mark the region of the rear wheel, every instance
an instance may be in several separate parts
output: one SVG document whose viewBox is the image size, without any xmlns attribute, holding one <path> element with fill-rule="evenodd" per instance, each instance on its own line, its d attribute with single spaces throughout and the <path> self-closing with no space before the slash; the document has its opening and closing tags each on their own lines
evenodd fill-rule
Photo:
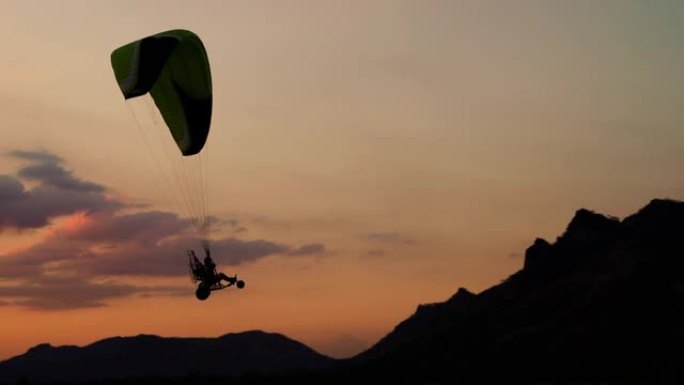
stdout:
<svg viewBox="0 0 684 385">
<path fill-rule="evenodd" d="M 201 284 L 197 288 L 196 292 L 196 296 L 198 300 L 202 300 L 203 301 L 207 299 L 210 295 L 211 292 L 209 288 Z"/>
</svg>

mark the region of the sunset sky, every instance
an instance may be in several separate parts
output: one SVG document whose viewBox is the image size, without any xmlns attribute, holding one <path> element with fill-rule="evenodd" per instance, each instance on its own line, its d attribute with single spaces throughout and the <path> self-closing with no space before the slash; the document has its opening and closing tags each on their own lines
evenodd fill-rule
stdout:
<svg viewBox="0 0 684 385">
<path fill-rule="evenodd" d="M 39 343 L 84 345 L 105 337 L 144 334 L 211 337 L 252 329 L 283 333 L 333 357 L 348 357 L 369 347 L 422 304 L 447 300 L 460 286 L 479 293 L 522 268 L 524 251 L 537 236 L 555 241 L 579 207 L 623 218 L 656 198 L 684 199 L 684 1 L 403 1 L 399 0 L 307 1 L 0 1 L 0 189 L 0 361 L 21 353 Z M 210 213 L 214 218 L 214 254 L 221 270 L 246 280 L 246 289 L 215 292 L 205 303 L 197 300 L 187 273 L 186 248 L 199 249 L 183 212 L 175 209 L 173 187 L 165 184 L 114 79 L 109 59 L 112 49 L 152 34 L 175 28 L 191 29 L 203 39 L 211 63 L 214 91 L 214 112 L 207 150 Z"/>
</svg>

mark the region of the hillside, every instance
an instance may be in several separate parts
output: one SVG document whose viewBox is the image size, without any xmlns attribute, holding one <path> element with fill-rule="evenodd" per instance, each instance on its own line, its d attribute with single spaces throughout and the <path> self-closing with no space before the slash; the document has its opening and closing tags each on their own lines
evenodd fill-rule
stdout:
<svg viewBox="0 0 684 385">
<path fill-rule="evenodd" d="M 367 376 L 456 381 L 470 383 L 506 381 L 597 380 L 635 381 L 640 378 L 651 380 L 681 377 L 682 345 L 684 334 L 684 203 L 667 200 L 654 200 L 637 213 L 621 221 L 583 209 L 577 211 L 565 232 L 552 243 L 538 238 L 526 251 L 524 268 L 502 283 L 476 295 L 462 289 L 446 302 L 419 306 L 416 312 L 370 349 L 345 363 Z"/>
<path fill-rule="evenodd" d="M 162 378 L 194 376 L 240 376 L 252 373 L 277 374 L 328 367 L 333 360 L 316 352 L 304 345 L 282 335 L 255 331 L 232 333 L 216 338 L 166 338 L 150 335 L 108 338 L 83 347 L 69 346 L 53 347 L 47 344 L 38 345 L 24 354 L 0 363 L 0 380 L 14 382 L 21 379 L 27 379 L 31 382 L 54 381 L 74 382 L 105 379 Z"/>
</svg>

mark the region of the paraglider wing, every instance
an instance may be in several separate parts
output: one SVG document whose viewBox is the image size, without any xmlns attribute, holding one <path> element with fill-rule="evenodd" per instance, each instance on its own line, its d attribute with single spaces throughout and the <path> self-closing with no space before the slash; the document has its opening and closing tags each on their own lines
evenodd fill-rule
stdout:
<svg viewBox="0 0 684 385">
<path fill-rule="evenodd" d="M 182 155 L 187 156 L 199 153 L 204 146 L 209 132 L 212 110 L 212 88 L 210 68 L 207 55 L 203 44 L 197 35 L 187 30 L 172 30 L 147 37 L 120 47 L 111 53 L 111 62 L 116 78 L 124 98 L 129 99 L 149 93 L 154 101 Z"/>
</svg>

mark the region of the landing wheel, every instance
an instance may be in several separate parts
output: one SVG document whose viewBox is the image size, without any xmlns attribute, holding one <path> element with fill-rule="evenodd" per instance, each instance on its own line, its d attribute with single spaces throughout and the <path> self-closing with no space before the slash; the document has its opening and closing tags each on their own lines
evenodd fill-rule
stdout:
<svg viewBox="0 0 684 385">
<path fill-rule="evenodd" d="M 211 292 L 209 288 L 201 284 L 197 288 L 196 292 L 196 296 L 198 300 L 202 300 L 203 301 L 207 299 L 210 295 Z"/>
<path fill-rule="evenodd" d="M 236 284 L 237 288 L 239 289 L 243 289 L 245 286 L 245 282 L 242 280 L 238 280 Z"/>
</svg>

